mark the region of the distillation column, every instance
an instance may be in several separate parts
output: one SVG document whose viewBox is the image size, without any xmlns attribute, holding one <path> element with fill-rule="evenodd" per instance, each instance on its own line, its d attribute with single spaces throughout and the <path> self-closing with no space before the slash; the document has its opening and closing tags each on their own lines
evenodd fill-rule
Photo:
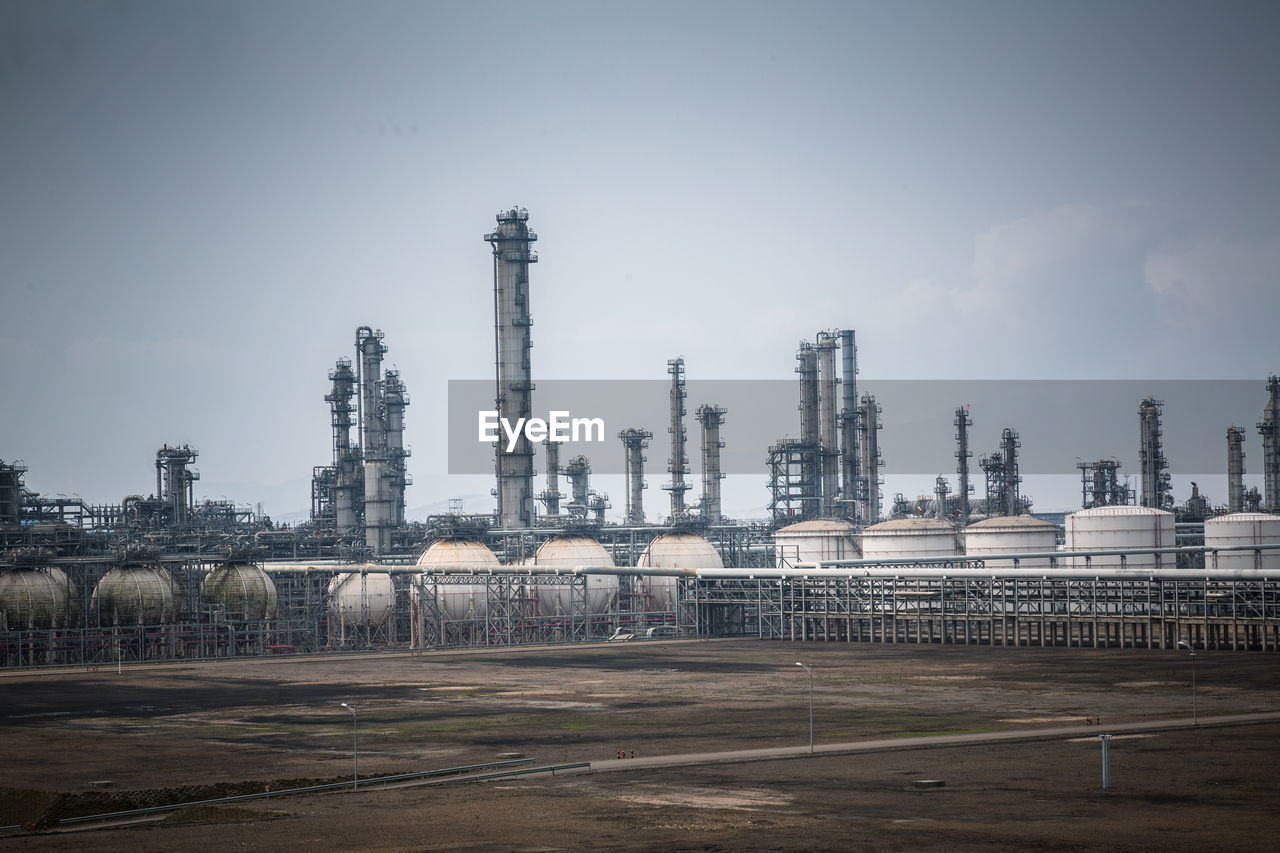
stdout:
<svg viewBox="0 0 1280 853">
<path fill-rule="evenodd" d="M 1264 509 L 1274 512 L 1280 511 L 1280 377 L 1273 375 L 1268 378 L 1268 401 L 1264 409 L 1262 420 L 1256 425 L 1262 439 L 1263 449 Z"/>
<path fill-rule="evenodd" d="M 386 466 L 385 470 L 386 488 L 390 501 L 390 523 L 393 528 L 403 526 L 405 519 L 405 487 L 412 482 L 407 472 L 406 460 L 410 453 L 404 446 L 403 440 L 404 424 L 404 409 L 409 403 L 409 396 L 397 370 L 389 370 L 385 373 L 382 402 L 385 420 Z"/>
<path fill-rule="evenodd" d="M 1147 397 L 1139 404 L 1140 430 L 1140 448 L 1139 455 L 1141 478 L 1140 505 L 1164 510 L 1173 502 L 1170 493 L 1170 477 L 1167 471 L 1167 461 L 1163 453 L 1160 419 L 1163 402 Z"/>
<path fill-rule="evenodd" d="M 546 490 L 537 497 L 545 506 L 545 516 L 552 519 L 560 517 L 560 500 L 562 496 L 559 490 L 559 476 L 561 472 L 559 461 L 559 442 L 553 441 L 548 438 L 543 440 L 546 454 Z"/>
<path fill-rule="evenodd" d="M 969 459 L 973 456 L 969 446 L 969 428 L 973 424 L 967 407 L 961 406 L 956 409 L 954 424 L 956 429 L 957 450 L 955 454 L 958 461 L 957 473 L 959 477 L 960 521 L 961 526 L 967 526 L 969 522 L 970 511 L 969 496 L 972 490 L 969 479 Z"/>
<path fill-rule="evenodd" d="M 821 514 L 822 507 L 821 426 L 819 394 L 818 353 L 808 342 L 802 341 L 796 356 L 799 363 L 795 370 L 799 374 L 800 382 L 801 454 L 799 494 L 805 517 Z"/>
<path fill-rule="evenodd" d="M 570 460 L 564 468 L 564 473 L 570 484 L 571 498 L 566 508 L 571 516 L 585 517 L 590 507 L 590 498 L 589 481 L 590 467 L 589 460 L 582 454 Z"/>
<path fill-rule="evenodd" d="M 1020 446 L 1019 433 L 1010 428 L 1005 428 L 1002 432 L 1001 448 L 1005 478 L 1003 482 L 1002 509 L 1002 515 L 1011 516 L 1020 514 L 1020 504 L 1019 487 L 1021 480 L 1018 467 L 1018 456 L 1017 451 Z"/>
<path fill-rule="evenodd" d="M 881 427 L 879 416 L 881 411 L 873 395 L 867 394 L 862 396 L 859 418 L 862 434 L 862 455 L 863 487 L 859 497 L 862 503 L 862 522 L 867 525 L 875 524 L 880 519 L 880 468 L 883 462 L 878 445 L 878 432 Z"/>
<path fill-rule="evenodd" d="M 169 516 L 169 524 L 176 526 L 183 526 L 188 522 L 194 502 L 193 483 L 200 478 L 198 472 L 188 470 L 187 466 L 192 464 L 199 454 L 188 446 L 174 447 L 163 445 L 156 455 L 156 495 L 165 503 Z"/>
<path fill-rule="evenodd" d="M 512 424 L 532 416 L 532 390 L 530 353 L 532 320 L 529 309 L 529 264 L 537 262 L 537 254 L 529 249 L 538 236 L 527 226 L 528 210 L 512 208 L 497 214 L 498 227 L 483 238 L 492 245 L 494 268 L 496 407 L 499 417 Z M 522 430 L 513 451 L 507 453 L 504 441 L 497 442 L 495 452 L 497 511 L 500 526 L 507 529 L 531 527 L 534 519 L 533 496 L 533 446 Z"/>
<path fill-rule="evenodd" d="M 383 410 L 381 364 L 386 351 L 381 330 L 375 331 L 363 325 L 357 329 L 356 346 L 358 357 L 358 380 L 360 384 L 360 413 L 362 446 L 364 462 L 364 524 L 366 545 L 376 554 L 389 550 L 392 506 L 392 499 L 388 474 L 388 452 L 385 415 Z"/>
<path fill-rule="evenodd" d="M 842 399 L 839 424 L 840 430 L 842 473 L 842 499 L 846 512 L 855 523 L 859 522 L 857 496 L 859 492 L 860 467 L 858 400 L 856 380 L 857 370 L 855 336 L 855 330 L 841 330 L 840 335 L 840 344 L 842 363 Z"/>
<path fill-rule="evenodd" d="M 692 487 L 684 481 L 684 475 L 690 472 L 686 449 L 687 434 L 682 417 L 686 414 L 685 404 L 686 394 L 683 357 L 668 361 L 668 372 L 672 377 L 670 396 L 670 423 L 668 430 L 671 436 L 671 455 L 668 464 L 672 480 L 662 488 L 671 493 L 670 502 L 672 519 L 677 519 L 685 514 L 685 493 Z"/>
<path fill-rule="evenodd" d="M 719 435 L 727 409 L 713 404 L 703 404 L 695 411 L 695 416 L 701 427 L 701 473 L 703 489 L 702 502 L 702 516 L 711 524 L 720 524 L 722 520 L 721 481 L 725 476 L 721 469 L 721 449 L 725 446 Z"/>
<path fill-rule="evenodd" d="M 335 525 L 338 532 L 352 532 L 359 526 L 359 509 L 363 482 L 360 452 L 351 443 L 352 414 L 353 408 L 351 402 L 355 392 L 356 378 L 349 359 L 339 358 L 329 376 L 332 383 L 332 392 L 323 398 L 331 405 L 333 436 L 333 461 L 336 472 L 336 483 L 334 489 Z"/>
<path fill-rule="evenodd" d="M 649 445 L 653 433 L 640 428 L 628 428 L 619 432 L 618 436 L 624 445 L 625 455 L 625 471 L 627 500 L 626 509 L 626 524 L 645 524 L 642 493 L 647 486 L 644 480 L 643 467 L 646 458 L 643 452 Z"/>
<path fill-rule="evenodd" d="M 837 421 L 839 410 L 837 395 L 838 378 L 836 372 L 836 358 L 837 338 L 831 333 L 819 332 L 816 339 L 819 373 L 819 422 L 821 481 L 821 502 L 820 515 L 824 517 L 834 517 L 838 515 L 837 504 L 839 481 L 839 450 L 837 440 Z"/>
<path fill-rule="evenodd" d="M 1243 449 L 1244 429 L 1232 425 L 1227 431 L 1227 477 L 1228 512 L 1233 513 L 1244 512 L 1244 461 L 1245 455 Z"/>
</svg>

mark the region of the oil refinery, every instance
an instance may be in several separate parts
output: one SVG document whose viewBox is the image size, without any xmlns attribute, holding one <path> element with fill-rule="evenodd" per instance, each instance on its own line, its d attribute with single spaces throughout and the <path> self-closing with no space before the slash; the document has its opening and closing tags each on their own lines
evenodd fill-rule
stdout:
<svg viewBox="0 0 1280 853">
<path fill-rule="evenodd" d="M 399 371 L 382 367 L 390 346 L 381 330 L 364 324 L 326 377 L 333 457 L 312 469 L 309 520 L 287 527 L 229 501 L 195 500 L 197 449 L 168 443 L 156 450 L 154 492 L 100 505 L 31 491 L 23 463 L 0 459 L 0 667 L 16 667 L 349 651 L 604 641 L 660 630 L 662 635 L 860 642 L 1170 648 L 1183 641 L 1195 648 L 1280 651 L 1280 377 L 1259 382 L 1262 489 L 1245 490 L 1244 427 L 1223 422 L 1228 499 L 1216 507 L 1194 487 L 1186 502 L 1175 505 L 1162 426 L 1164 403 L 1150 396 L 1133 401 L 1139 465 L 1132 488 L 1114 457 L 1080 462 L 1081 508 L 1060 519 L 1034 516 L 1018 458 L 1023 435 L 1011 425 L 1001 427 L 998 446 L 974 460 L 971 408 L 937 399 L 939 410 L 953 413 L 955 472 L 939 472 L 932 495 L 883 499 L 882 406 L 873 393 L 859 393 L 855 330 L 822 330 L 796 348 L 798 432 L 756 449 L 770 518 L 744 522 L 725 517 L 721 450 L 733 439 L 734 411 L 715 400 L 690 400 L 684 358 L 668 360 L 668 404 L 651 422 L 667 424 L 666 513 L 661 524 L 645 520 L 646 461 L 656 434 L 639 423 L 622 427 L 608 451 L 625 461 L 621 522 L 608 521 L 609 497 L 591 488 L 591 458 L 561 459 L 559 442 L 524 428 L 493 444 L 493 511 L 406 518 L 405 490 L 412 481 L 404 433 L 409 396 Z M 529 424 L 535 420 L 530 268 L 538 259 L 526 209 L 501 211 L 484 237 L 493 257 L 494 423 Z M 534 491 L 540 461 L 546 488 Z M 483 317 L 457 318 L 481 329 Z M 689 434 L 690 405 L 699 434 Z"/>
</svg>

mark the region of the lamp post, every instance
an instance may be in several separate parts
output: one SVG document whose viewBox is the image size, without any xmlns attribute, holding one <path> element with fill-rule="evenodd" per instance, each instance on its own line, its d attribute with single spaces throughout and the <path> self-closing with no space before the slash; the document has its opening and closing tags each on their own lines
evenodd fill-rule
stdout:
<svg viewBox="0 0 1280 853">
<path fill-rule="evenodd" d="M 353 790 L 358 789 L 358 716 L 355 708 L 346 703 L 341 703 L 341 707 L 345 708 L 351 712 L 353 716 Z"/>
<path fill-rule="evenodd" d="M 813 702 L 813 672 L 811 667 L 801 662 L 796 662 L 796 665 L 805 669 L 808 674 L 809 680 L 809 752 L 813 754 L 814 748 Z"/>
<path fill-rule="evenodd" d="M 1184 648 L 1188 650 L 1191 664 L 1191 677 L 1192 693 L 1193 715 L 1193 726 L 1198 726 L 1198 720 L 1196 694 L 1195 651 L 1188 641 L 1180 640 L 1178 643 L 1178 648 Z"/>
</svg>

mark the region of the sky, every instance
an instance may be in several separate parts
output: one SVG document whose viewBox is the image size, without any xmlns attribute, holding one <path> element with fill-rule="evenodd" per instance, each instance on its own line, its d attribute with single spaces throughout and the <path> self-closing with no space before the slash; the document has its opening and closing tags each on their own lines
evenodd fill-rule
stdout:
<svg viewBox="0 0 1280 853">
<path fill-rule="evenodd" d="M 255 505 L 282 519 L 307 511 L 311 468 L 331 462 L 327 370 L 352 353 L 356 326 L 378 327 L 410 393 L 405 440 L 411 448 L 410 518 L 464 496 L 467 511 L 490 510 L 489 478 L 446 475 L 447 381 L 492 376 L 492 259 L 484 237 L 500 208 L 527 207 L 540 259 L 531 274 L 534 379 L 665 379 L 667 359 L 683 356 L 690 379 L 794 379 L 796 345 L 821 329 L 856 328 L 862 384 L 891 379 L 1257 379 L 1257 406 L 1221 418 L 1247 427 L 1246 466 L 1254 483 L 1262 455 L 1256 429 L 1268 374 L 1280 372 L 1280 110 L 1280 5 L 1267 2 L 647 2 L 368 2 L 9 0 L 0 6 L 0 366 L 0 458 L 25 462 L 29 489 L 102 503 L 154 490 L 154 451 L 167 442 L 199 450 L 197 496 Z M 735 475 L 725 487 L 728 514 L 757 515 L 767 501 L 763 446 L 759 476 Z M 1079 492 L 1074 474 L 1039 484 L 1038 509 L 1064 505 Z M 650 450 L 650 517 L 662 508 L 665 450 Z M 890 458 L 884 491 L 930 492 L 933 478 L 895 480 Z M 1136 399 L 1132 426 L 1109 453 L 1136 457 Z M 624 502 L 621 481 L 599 478 L 618 516 Z M 986 423 L 974 443 L 994 450 L 1001 425 Z M 665 410 L 648 427 L 664 436 Z"/>
</svg>

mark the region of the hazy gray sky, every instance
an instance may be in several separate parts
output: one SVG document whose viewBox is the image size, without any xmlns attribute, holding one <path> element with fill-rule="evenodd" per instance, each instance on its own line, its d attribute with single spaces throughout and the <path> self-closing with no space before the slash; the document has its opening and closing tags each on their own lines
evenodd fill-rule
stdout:
<svg viewBox="0 0 1280 853">
<path fill-rule="evenodd" d="M 664 378 L 667 358 L 684 355 L 691 378 L 790 378 L 797 342 L 821 328 L 856 327 L 864 383 L 880 378 L 1258 378 L 1258 406 L 1222 419 L 1249 427 L 1247 466 L 1256 473 L 1262 455 L 1255 430 L 1266 374 L 1280 370 L 1280 110 L 1280 6 L 1272 2 L 646 2 L 7 2 L 0 6 L 0 261 L 3 265 L 1 458 L 26 460 L 30 488 L 103 502 L 152 489 L 154 451 L 163 443 L 188 443 L 200 451 L 198 495 L 255 503 L 278 515 L 307 508 L 310 467 L 330 461 L 326 370 L 351 351 L 356 325 L 379 327 L 409 389 L 410 506 L 488 490 L 488 480 L 443 477 L 446 380 L 492 375 L 491 256 L 482 238 L 500 207 L 527 206 L 541 258 L 532 275 L 535 378 Z M 732 484 L 729 511 L 765 503 L 763 449 L 760 476 Z M 648 508 L 660 509 L 665 449 L 654 446 Z M 1000 429 L 974 413 L 976 445 L 993 450 Z M 1113 452 L 1127 455 L 1136 441 L 1136 417 Z M 622 486 L 603 483 L 621 511 Z"/>
</svg>

